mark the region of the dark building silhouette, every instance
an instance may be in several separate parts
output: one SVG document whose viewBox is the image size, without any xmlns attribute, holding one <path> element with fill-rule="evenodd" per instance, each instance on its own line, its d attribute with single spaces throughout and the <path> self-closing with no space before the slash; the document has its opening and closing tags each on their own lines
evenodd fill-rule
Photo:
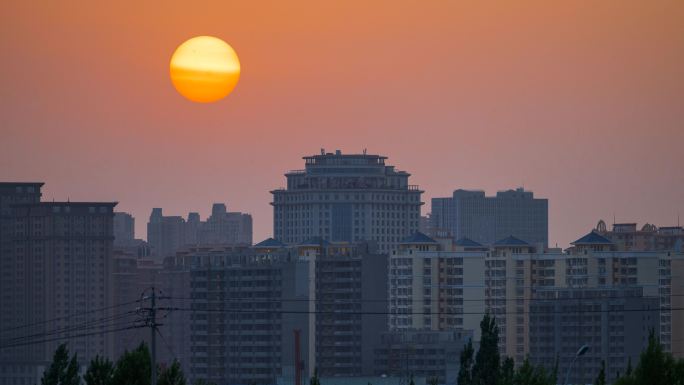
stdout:
<svg viewBox="0 0 684 385">
<path fill-rule="evenodd" d="M 38 383 L 43 370 L 51 361 L 55 349 L 60 342 L 52 339 L 68 336 L 70 352 L 77 353 L 83 364 L 98 355 L 111 355 L 113 335 L 107 334 L 82 335 L 87 331 L 106 330 L 108 325 L 101 320 L 112 315 L 111 270 L 113 243 L 113 209 L 116 203 L 104 202 L 39 202 L 41 183 L 1 183 L 0 188 L 2 215 L 2 311 L 0 328 L 4 348 L 0 350 L 0 384 L 33 384 Z"/>
<path fill-rule="evenodd" d="M 455 190 L 451 198 L 433 198 L 431 218 L 433 228 L 448 231 L 455 239 L 468 238 L 483 244 L 491 244 L 496 241 L 511 235 L 521 239 L 531 244 L 542 244 L 548 247 L 548 199 L 534 198 L 533 192 L 518 189 L 497 192 L 496 196 L 486 197 L 484 191 Z"/>
<path fill-rule="evenodd" d="M 152 254 L 160 259 L 173 255 L 184 246 L 201 244 L 252 245 L 252 218 L 250 214 L 235 212 L 228 212 L 225 204 L 217 203 L 212 206 L 212 215 L 205 221 L 201 221 L 199 213 L 189 213 L 187 220 L 180 216 L 164 216 L 161 208 L 153 208 L 147 227 L 148 241 L 152 249 Z"/>
</svg>

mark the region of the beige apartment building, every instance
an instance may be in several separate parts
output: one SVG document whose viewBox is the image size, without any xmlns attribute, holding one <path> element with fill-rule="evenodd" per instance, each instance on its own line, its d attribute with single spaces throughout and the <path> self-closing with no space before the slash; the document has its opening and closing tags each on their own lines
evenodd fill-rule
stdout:
<svg viewBox="0 0 684 385">
<path fill-rule="evenodd" d="M 389 259 L 389 314 L 389 330 L 394 331 L 422 330 L 427 331 L 472 330 L 479 341 L 479 324 L 485 309 L 485 264 L 486 248 L 470 240 L 462 240 L 454 244 L 445 242 L 441 243 L 417 231 L 400 242 L 398 249 L 392 252 Z"/>
<path fill-rule="evenodd" d="M 543 299 L 540 293 L 551 290 L 600 288 L 605 289 L 629 289 L 638 288 L 643 298 L 656 298 L 660 306 L 655 311 L 659 319 L 657 332 L 665 349 L 678 355 L 682 354 L 681 341 L 684 337 L 684 326 L 679 312 L 670 310 L 681 304 L 680 294 L 684 287 L 681 279 L 684 263 L 684 256 L 681 252 L 669 251 L 619 251 L 614 243 L 597 232 L 593 231 L 576 241 L 567 250 L 538 248 L 512 236 L 493 244 L 487 256 L 486 271 L 486 287 L 487 309 L 496 317 L 500 332 L 502 354 L 515 358 L 516 362 L 521 362 L 530 352 L 530 307 L 535 301 Z"/>
<path fill-rule="evenodd" d="M 390 331 L 427 330 L 439 331 L 463 329 L 475 331 L 475 341 L 479 340 L 479 322 L 485 310 L 495 317 L 499 328 L 501 353 L 520 363 L 530 354 L 530 322 L 531 309 L 540 301 L 549 301 L 548 296 L 560 291 L 565 295 L 597 295 L 601 298 L 587 298 L 587 304 L 594 300 L 592 307 L 628 308 L 636 303 L 658 304 L 657 308 L 646 309 L 643 316 L 656 318 L 656 330 L 665 349 L 680 357 L 684 352 L 684 317 L 676 309 L 684 307 L 682 296 L 684 292 L 684 255 L 678 251 L 656 250 L 619 250 L 619 246 L 595 230 L 574 242 L 569 249 L 547 248 L 510 236 L 486 247 L 468 239 L 454 241 L 447 237 L 433 239 L 419 233 L 405 239 L 390 255 L 389 279 L 390 293 Z M 629 290 L 635 298 L 625 301 L 613 297 L 622 290 Z M 545 319 L 550 323 L 539 327 L 549 329 L 557 319 L 552 317 L 536 317 L 537 324 Z M 641 347 L 629 343 L 627 335 L 613 342 L 637 349 Z M 598 317 L 588 317 L 589 322 L 600 322 Z M 646 319 L 644 325 L 652 325 Z"/>
</svg>

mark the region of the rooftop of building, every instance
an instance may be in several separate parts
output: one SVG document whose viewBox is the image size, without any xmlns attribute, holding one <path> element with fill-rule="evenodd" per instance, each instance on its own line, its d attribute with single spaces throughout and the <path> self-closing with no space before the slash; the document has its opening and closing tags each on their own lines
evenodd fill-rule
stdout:
<svg viewBox="0 0 684 385">
<path fill-rule="evenodd" d="M 273 238 L 269 238 L 267 239 L 262 241 L 254 245 L 253 247 L 258 248 L 274 248 L 285 247 L 287 246 L 283 243 Z"/>
<path fill-rule="evenodd" d="M 454 243 L 456 246 L 465 247 L 483 247 L 484 245 L 465 237 L 464 237 L 455 241 Z"/>
<path fill-rule="evenodd" d="M 579 239 L 571 243 L 571 245 L 609 245 L 614 243 L 608 239 L 595 231 L 591 231 L 591 232 L 587 234 Z"/>
<path fill-rule="evenodd" d="M 360 163 L 382 165 L 387 158 L 388 157 L 375 154 L 367 154 L 365 149 L 362 154 L 343 154 L 341 150 L 336 150 L 334 153 L 330 152 L 326 152 L 322 148 L 320 154 L 301 157 L 306 161 L 307 164 L 327 164 L 328 160 L 334 159 L 351 160 L 358 159 L 364 161 Z"/>
<path fill-rule="evenodd" d="M 494 242 L 493 245 L 501 247 L 502 246 L 529 246 L 531 245 L 527 242 L 511 235 L 507 237 Z"/>
<path fill-rule="evenodd" d="M 65 206 L 78 207 L 107 206 L 112 208 L 118 204 L 118 202 L 95 202 L 91 201 L 85 202 L 63 201 L 41 201 L 43 202 L 25 203 L 19 203 L 13 204 L 13 206 L 20 207 L 38 206 L 45 207 L 53 207 L 57 206 L 61 207 Z"/>
<path fill-rule="evenodd" d="M 437 244 L 438 242 L 433 239 L 420 231 L 417 231 L 412 234 L 406 237 L 399 242 L 399 244 Z"/>
<path fill-rule="evenodd" d="M 321 237 L 316 236 L 305 240 L 299 243 L 298 246 L 320 246 L 322 247 L 330 245 L 330 242 L 326 240 Z"/>
<path fill-rule="evenodd" d="M 21 187 L 26 186 L 41 187 L 46 183 L 42 182 L 0 182 L 0 188 L 5 187 Z"/>
</svg>

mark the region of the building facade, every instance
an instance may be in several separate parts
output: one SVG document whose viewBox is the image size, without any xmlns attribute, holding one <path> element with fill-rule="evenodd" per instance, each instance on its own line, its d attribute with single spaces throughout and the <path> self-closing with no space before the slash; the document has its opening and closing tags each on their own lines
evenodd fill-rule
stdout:
<svg viewBox="0 0 684 385">
<path fill-rule="evenodd" d="M 609 231 L 605 222 L 600 220 L 595 229 L 596 232 L 608 239 L 613 243 L 615 249 L 621 251 L 671 251 L 680 252 L 684 250 L 684 229 L 680 226 L 675 226 L 659 227 L 652 224 L 646 223 L 639 229 L 636 223 L 615 223 Z"/>
<path fill-rule="evenodd" d="M 617 378 L 617 373 L 624 374 L 630 363 L 635 366 L 643 349 L 647 348 L 650 331 L 659 329 L 659 318 L 660 302 L 658 297 L 644 297 L 642 287 L 635 286 L 627 289 L 619 288 L 573 288 L 559 289 L 553 288 L 537 290 L 530 307 L 529 342 L 529 357 L 532 362 L 553 369 L 558 357 L 558 372 L 563 374 L 567 373 L 579 348 L 584 345 L 589 347 L 587 353 L 578 361 L 570 372 L 569 383 L 576 384 L 587 384 L 593 382 L 601 369 L 601 362 L 605 363 L 606 383 L 613 383 Z"/>
<path fill-rule="evenodd" d="M 673 344 L 682 339 L 682 328 L 678 327 L 676 312 L 671 311 L 672 303 L 678 299 L 672 293 L 681 292 L 684 284 L 672 278 L 680 275 L 681 262 L 684 254 L 667 251 L 618 251 L 612 242 L 596 232 L 591 232 L 573 243 L 572 247 L 566 250 L 538 248 L 514 237 L 509 237 L 494 243 L 486 258 L 486 308 L 496 319 L 499 330 L 501 353 L 514 358 L 519 364 L 530 352 L 532 333 L 530 327 L 531 308 L 535 305 L 540 293 L 545 293 L 551 290 L 595 290 L 614 290 L 618 292 L 638 289 L 642 297 L 649 301 L 656 301 L 659 305 L 651 317 L 657 320 L 655 330 L 665 351 L 673 351 Z M 561 355 L 560 360 L 569 358 Z M 537 327 L 541 321 L 537 318 Z"/>
<path fill-rule="evenodd" d="M 274 214 L 274 237 L 287 244 L 296 244 L 313 237 L 318 237 L 333 242 L 375 241 L 380 252 L 387 252 L 395 247 L 400 240 L 418 230 L 420 218 L 421 196 L 422 192 L 417 186 L 409 185 L 409 174 L 385 164 L 386 156 L 360 154 L 344 155 L 339 151 L 328 153 L 321 151 L 321 155 L 305 156 L 305 169 L 286 173 L 287 187 L 272 191 Z"/>
<path fill-rule="evenodd" d="M 464 346 L 473 338 L 472 332 L 459 330 L 439 331 L 413 330 L 409 331 L 398 331 L 383 333 L 381 337 L 381 342 L 376 349 L 376 358 L 375 365 L 376 375 L 383 376 L 389 376 L 402 379 L 399 383 L 409 384 L 411 378 L 425 378 L 431 383 L 436 380 L 438 384 L 456 384 L 460 367 L 460 362 L 459 358 Z"/>
<path fill-rule="evenodd" d="M 252 247 L 238 246 L 192 246 L 179 251 L 176 256 L 166 259 L 161 281 L 172 307 L 180 309 L 170 314 L 161 331 L 171 336 L 169 340 L 177 357 L 183 357 L 190 381 L 205 380 L 221 385 L 254 383 L 271 384 L 283 379 L 294 382 L 296 346 L 299 345 L 299 377 L 306 382 L 316 368 L 321 376 L 331 377 L 373 375 L 374 350 L 387 326 L 387 255 L 375 254 L 370 244 L 329 243 L 316 238 L 297 246 L 287 246 L 277 240 L 269 239 Z"/>
<path fill-rule="evenodd" d="M 131 214 L 123 212 L 115 212 L 113 224 L 114 228 L 114 245 L 127 245 L 133 242 L 135 238 L 135 218 Z"/>
<path fill-rule="evenodd" d="M 112 305 L 111 278 L 113 239 L 113 209 L 116 203 L 100 202 L 37 202 L 41 186 L 16 184 L 13 188 L 26 190 L 24 198 L 15 196 L 14 203 L 5 208 L 3 243 L 5 247 L 2 256 L 3 289 L 2 312 L 3 349 L 0 354 L 0 383 L 15 384 L 33 384 L 38 382 L 46 366 L 51 362 L 54 351 L 62 339 L 68 339 L 70 352 L 78 354 L 83 364 L 98 355 L 111 356 L 113 335 L 107 331 L 113 327 L 108 320 L 117 315 Z M 32 193 L 27 187 L 34 187 Z"/>
<path fill-rule="evenodd" d="M 346 243 L 332 244 L 319 238 L 299 244 L 299 254 L 313 263 L 315 274 L 315 286 L 314 299 L 316 315 L 315 328 L 315 363 L 319 374 L 324 377 L 342 377 L 374 375 L 374 348 L 379 344 L 381 333 L 387 330 L 387 322 L 388 264 L 387 255 L 374 253 L 370 244 L 362 243 L 355 245 Z"/>
<path fill-rule="evenodd" d="M 469 251 L 448 248 L 422 233 L 415 233 L 402 241 L 398 249 L 390 254 L 389 287 L 389 328 L 393 331 L 421 330 L 425 331 L 470 330 L 475 332 L 476 340 L 479 340 L 479 324 L 485 311 L 485 257 L 487 253 L 479 250 Z"/>
<path fill-rule="evenodd" d="M 203 245 L 213 244 L 220 245 L 252 245 L 252 215 L 239 212 L 228 212 L 225 204 L 217 203 L 212 206 L 212 215 L 205 221 L 201 221 L 199 214 L 192 212 L 188 214 L 187 220 L 180 216 L 164 216 L 161 208 L 153 208 L 147 227 L 147 240 L 151 247 L 153 255 L 162 260 L 166 257 L 175 255 L 176 252 L 185 246 L 202 244 Z"/>
<path fill-rule="evenodd" d="M 432 198 L 432 212 L 433 224 L 435 228 L 446 230 L 456 239 L 467 238 L 480 243 L 489 245 L 498 240 L 510 236 L 516 237 L 532 244 L 542 244 L 548 247 L 548 199 L 534 198 L 533 192 L 519 188 L 515 190 L 500 191 L 493 197 L 485 196 L 484 191 L 455 190 L 452 197 L 446 198 Z"/>
<path fill-rule="evenodd" d="M 454 218 L 453 197 L 447 197 L 445 198 L 431 198 L 430 227 L 438 231 L 448 231 L 453 228 Z"/>
<path fill-rule="evenodd" d="M 198 235 L 198 242 L 202 244 L 239 244 L 252 245 L 252 219 L 251 215 L 238 212 L 228 212 L 225 204 L 218 203 L 213 205 L 212 210 L 212 214 L 206 221 L 199 224 Z"/>
</svg>

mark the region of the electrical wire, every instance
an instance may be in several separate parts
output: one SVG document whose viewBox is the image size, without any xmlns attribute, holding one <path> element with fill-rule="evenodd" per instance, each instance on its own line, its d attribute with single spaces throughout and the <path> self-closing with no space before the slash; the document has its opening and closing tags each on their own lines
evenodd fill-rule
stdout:
<svg viewBox="0 0 684 385">
<path fill-rule="evenodd" d="M 29 345 L 39 344 L 48 342 L 64 340 L 85 337 L 95 335 L 100 335 L 127 330 L 148 327 L 144 325 L 132 325 L 130 326 L 113 329 L 80 334 L 46 339 L 36 341 L 22 342 L 0 346 L 0 349 L 10 348 Z"/>
<path fill-rule="evenodd" d="M 90 310 L 85 312 L 73 314 L 67 316 L 54 318 L 23 325 L 13 327 L 4 329 L 0 331 L 0 335 L 7 332 L 11 331 L 30 327 L 44 324 L 48 323 L 52 323 L 63 320 L 69 319 L 80 316 L 120 307 L 140 302 L 140 300 L 133 301 L 117 304 L 96 309 Z"/>
<path fill-rule="evenodd" d="M 160 307 L 159 310 L 178 311 L 187 311 L 199 313 L 224 313 L 229 314 L 233 313 L 237 314 L 244 313 L 287 314 L 311 314 L 334 315 L 354 315 L 358 316 L 369 315 L 387 315 L 400 316 L 423 315 L 448 315 L 452 316 L 465 315 L 482 315 L 489 314 L 494 316 L 501 315 L 542 315 L 569 314 L 569 311 L 538 311 L 532 312 L 528 311 L 518 312 L 491 312 L 487 311 L 465 312 L 412 312 L 392 313 L 388 311 L 354 311 L 340 310 L 336 311 L 320 310 L 288 310 L 266 309 L 262 310 L 256 309 L 206 309 L 171 307 Z M 684 307 L 676 308 L 659 308 L 637 309 L 605 310 L 577 310 L 570 313 L 581 313 L 585 314 L 602 313 L 646 312 L 665 311 L 675 311 L 684 310 Z"/>
</svg>

